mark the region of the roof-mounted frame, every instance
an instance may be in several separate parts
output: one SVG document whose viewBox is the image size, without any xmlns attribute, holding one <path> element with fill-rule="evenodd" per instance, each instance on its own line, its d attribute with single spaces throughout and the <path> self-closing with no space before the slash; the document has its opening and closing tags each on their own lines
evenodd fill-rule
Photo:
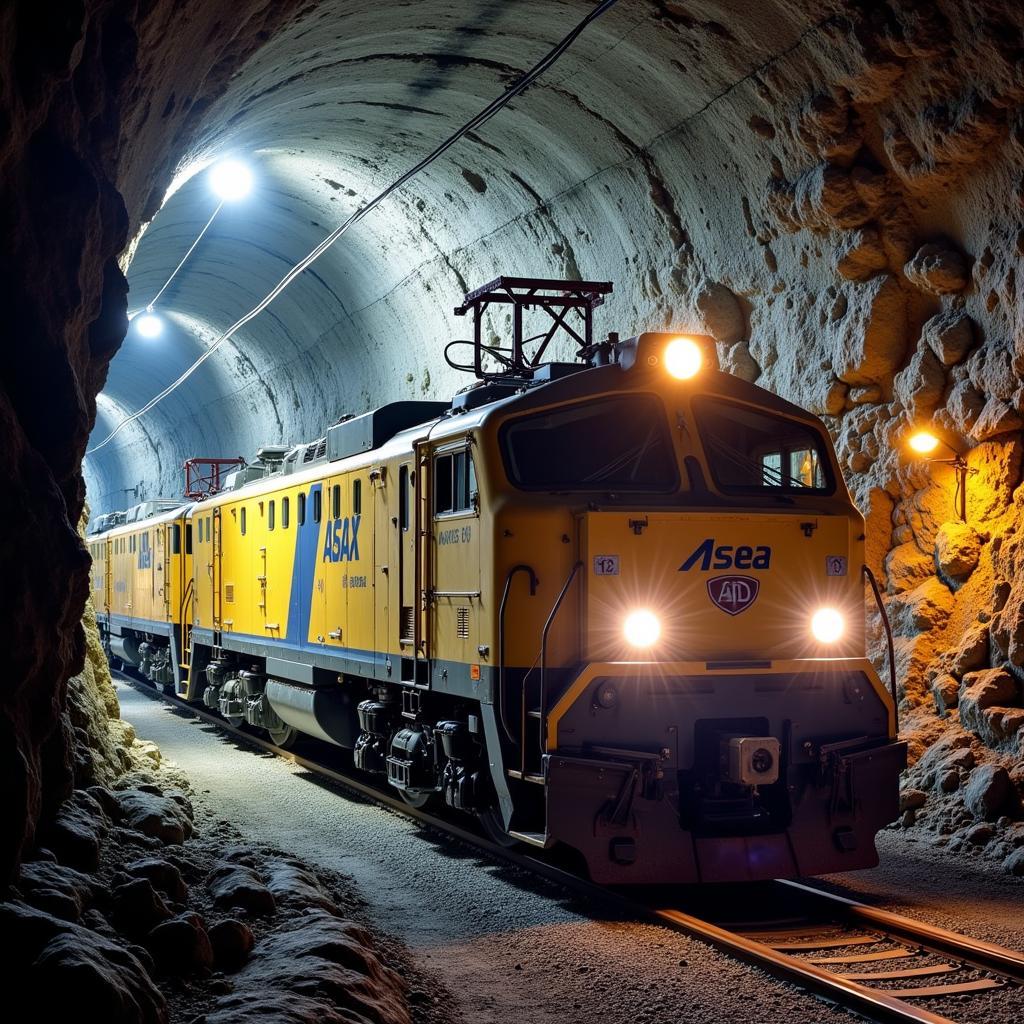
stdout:
<svg viewBox="0 0 1024 1024">
<path fill-rule="evenodd" d="M 580 359 L 588 359 L 593 346 L 593 311 L 613 289 L 612 282 L 579 281 L 501 276 L 465 296 L 463 304 L 455 308 L 455 315 L 461 316 L 473 311 L 473 358 L 472 371 L 481 380 L 532 376 L 533 371 L 543 364 L 545 354 L 558 332 L 564 332 L 576 343 Z M 492 304 L 511 304 L 513 321 L 511 348 L 484 345 L 482 333 L 483 316 Z M 523 312 L 532 308 L 548 313 L 551 325 L 542 333 L 523 339 Z M 484 359 L 488 354 L 503 366 L 497 371 L 484 370 Z M 574 326 L 567 320 L 574 309 L 583 323 Z M 527 351 L 527 346 L 537 343 L 533 351 Z"/>
</svg>

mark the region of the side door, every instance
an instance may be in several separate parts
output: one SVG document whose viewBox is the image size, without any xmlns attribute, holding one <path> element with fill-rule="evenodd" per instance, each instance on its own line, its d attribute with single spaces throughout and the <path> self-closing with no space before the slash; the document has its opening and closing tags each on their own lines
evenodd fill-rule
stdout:
<svg viewBox="0 0 1024 1024">
<path fill-rule="evenodd" d="M 398 485 L 395 521 L 393 525 L 396 560 L 398 568 L 397 577 L 398 590 L 397 597 L 398 616 L 397 621 L 397 640 L 404 657 L 414 657 L 417 637 L 416 542 L 414 523 L 415 481 L 415 470 L 412 458 L 408 458 L 398 465 Z"/>
<path fill-rule="evenodd" d="M 478 489 L 469 438 L 436 448 L 431 457 L 432 496 L 430 501 L 432 536 L 428 600 L 432 603 L 431 627 L 431 653 L 435 663 L 457 689 L 479 682 L 481 610 L 480 561 L 480 519 Z M 439 674 L 435 669 L 435 686 Z"/>
<path fill-rule="evenodd" d="M 374 610 L 373 649 L 378 660 L 378 678 L 387 678 L 391 661 L 391 653 L 394 647 L 390 627 L 392 598 L 392 557 L 395 545 L 390 496 L 394 482 L 389 475 L 390 467 L 383 463 L 370 470 L 369 479 L 371 493 L 373 524 L 373 572 Z"/>
<path fill-rule="evenodd" d="M 211 593 L 212 623 L 215 645 L 219 645 L 222 627 L 223 605 L 222 583 L 223 569 L 223 532 L 222 509 L 218 506 L 213 509 L 212 517 L 207 519 L 206 525 L 208 531 L 212 530 L 212 541 L 208 546 L 209 561 L 207 567 Z"/>
</svg>

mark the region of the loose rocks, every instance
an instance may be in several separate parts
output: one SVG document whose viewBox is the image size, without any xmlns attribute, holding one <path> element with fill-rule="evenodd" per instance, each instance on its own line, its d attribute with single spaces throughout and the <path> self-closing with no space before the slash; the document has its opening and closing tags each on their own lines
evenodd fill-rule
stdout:
<svg viewBox="0 0 1024 1024">
<path fill-rule="evenodd" d="M 966 806 L 976 817 L 991 821 L 999 817 L 999 813 L 1010 797 L 1012 788 L 1009 776 L 1005 769 L 998 765 L 988 764 L 978 767 L 972 772 L 964 793 Z"/>
</svg>

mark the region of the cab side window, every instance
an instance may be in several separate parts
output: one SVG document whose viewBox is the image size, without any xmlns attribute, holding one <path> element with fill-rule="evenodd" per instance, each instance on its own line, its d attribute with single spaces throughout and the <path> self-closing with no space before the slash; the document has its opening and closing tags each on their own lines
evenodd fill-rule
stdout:
<svg viewBox="0 0 1024 1024">
<path fill-rule="evenodd" d="M 434 515 L 444 515 L 468 512 L 474 510 L 477 493 L 476 478 L 472 458 L 467 448 L 459 451 L 442 454 L 435 457 L 434 466 Z"/>
</svg>

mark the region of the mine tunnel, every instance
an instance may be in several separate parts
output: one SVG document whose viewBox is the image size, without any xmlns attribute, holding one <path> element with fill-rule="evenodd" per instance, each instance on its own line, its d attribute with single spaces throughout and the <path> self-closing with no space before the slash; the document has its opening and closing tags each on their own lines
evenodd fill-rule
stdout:
<svg viewBox="0 0 1024 1024">
<path fill-rule="evenodd" d="M 1 618 L 6 664 L 0 694 L 4 976 L 15 1021 L 70 1019 L 85 1006 L 115 1022 L 707 1021 L 773 1012 L 798 1021 L 1020 1019 L 1024 937 L 1024 553 L 1020 548 L 1024 438 L 1024 12 L 1008 0 L 789 3 L 542 0 L 361 4 L 347 0 L 13 1 L 0 12 L 3 330 Z"/>
</svg>

